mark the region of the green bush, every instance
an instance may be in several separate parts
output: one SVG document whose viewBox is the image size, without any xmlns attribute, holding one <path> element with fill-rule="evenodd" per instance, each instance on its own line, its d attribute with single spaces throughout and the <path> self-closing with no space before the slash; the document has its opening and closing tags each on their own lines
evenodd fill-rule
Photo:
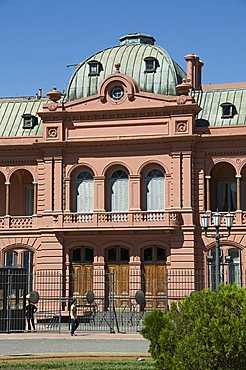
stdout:
<svg viewBox="0 0 246 370">
<path fill-rule="evenodd" d="M 169 311 L 165 313 L 159 311 L 155 311 L 145 317 L 142 333 L 144 337 L 150 341 L 150 346 L 149 350 L 152 357 L 155 361 L 157 368 L 163 370 L 235 370 L 246 370 L 246 289 L 237 287 L 236 285 L 226 285 L 221 287 L 218 292 L 212 292 L 208 289 L 195 293 L 176 304 L 173 303 Z"/>
</svg>

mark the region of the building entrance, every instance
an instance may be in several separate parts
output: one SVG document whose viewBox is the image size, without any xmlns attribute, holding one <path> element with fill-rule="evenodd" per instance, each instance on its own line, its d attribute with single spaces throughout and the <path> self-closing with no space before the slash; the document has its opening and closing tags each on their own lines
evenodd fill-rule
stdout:
<svg viewBox="0 0 246 370">
<path fill-rule="evenodd" d="M 28 275 L 26 269 L 20 268 L 9 268 L 0 268 L 0 332 L 21 331 L 25 330 L 25 315 L 26 295 L 28 291 Z"/>
</svg>

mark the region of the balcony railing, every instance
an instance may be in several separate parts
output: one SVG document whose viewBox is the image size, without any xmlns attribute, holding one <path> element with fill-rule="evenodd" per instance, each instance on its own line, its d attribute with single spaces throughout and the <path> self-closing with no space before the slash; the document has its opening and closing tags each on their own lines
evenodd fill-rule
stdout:
<svg viewBox="0 0 246 370">
<path fill-rule="evenodd" d="M 103 226 L 126 227 L 161 226 L 165 226 L 170 227 L 179 225 L 179 214 L 176 212 L 152 211 L 146 212 L 140 211 L 138 212 L 105 212 L 83 213 L 67 213 L 63 215 L 63 227 L 69 227 L 74 226 L 78 223 L 80 227 L 98 227 Z"/>
<path fill-rule="evenodd" d="M 187 214 L 187 212 L 177 212 L 169 210 L 170 211 L 146 211 L 112 212 L 77 213 L 73 212 L 57 213 L 53 212 L 45 213 L 37 217 L 37 215 L 31 216 L 0 216 L 0 230 L 7 229 L 15 230 L 22 229 L 56 228 L 96 228 L 100 227 L 105 228 L 147 228 L 149 227 L 154 228 L 158 227 L 170 229 L 174 228 L 186 223 L 184 218 Z M 234 213 L 233 226 L 241 227 L 245 227 L 246 223 L 246 211 L 236 211 Z M 221 225 L 225 225 L 225 216 L 227 212 L 222 212 L 222 218 Z M 210 225 L 213 225 L 212 212 Z"/>
</svg>

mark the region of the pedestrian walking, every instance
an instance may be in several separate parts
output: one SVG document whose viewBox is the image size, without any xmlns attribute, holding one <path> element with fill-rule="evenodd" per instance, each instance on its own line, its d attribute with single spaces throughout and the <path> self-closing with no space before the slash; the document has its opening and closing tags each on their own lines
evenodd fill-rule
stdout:
<svg viewBox="0 0 246 370">
<path fill-rule="evenodd" d="M 77 300 L 74 298 L 72 302 L 72 304 L 70 308 L 71 326 L 71 336 L 76 336 L 77 334 L 75 332 L 79 325 L 79 321 L 77 315 Z"/>
<path fill-rule="evenodd" d="M 28 332 L 32 332 L 31 331 L 32 328 L 34 332 L 36 332 L 35 325 L 34 316 L 35 312 L 36 314 L 37 308 L 33 303 L 31 303 L 30 299 L 30 295 L 28 295 L 26 296 L 27 300 L 27 304 L 25 309 L 25 313 L 28 325 Z"/>
</svg>

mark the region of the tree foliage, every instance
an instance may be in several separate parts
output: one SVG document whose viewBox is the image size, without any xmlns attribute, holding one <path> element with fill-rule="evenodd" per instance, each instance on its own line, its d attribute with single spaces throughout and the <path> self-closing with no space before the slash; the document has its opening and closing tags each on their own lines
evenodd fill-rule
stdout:
<svg viewBox="0 0 246 370">
<path fill-rule="evenodd" d="M 208 289 L 195 293 L 176 304 L 173 303 L 169 311 L 165 313 L 159 311 L 155 311 L 145 317 L 142 333 L 144 337 L 150 341 L 150 346 L 149 350 L 156 363 L 158 369 L 165 370 L 227 370 L 246 370 L 246 289 L 237 287 L 236 285 L 226 285 L 221 287 L 218 292 L 213 292 Z"/>
</svg>

